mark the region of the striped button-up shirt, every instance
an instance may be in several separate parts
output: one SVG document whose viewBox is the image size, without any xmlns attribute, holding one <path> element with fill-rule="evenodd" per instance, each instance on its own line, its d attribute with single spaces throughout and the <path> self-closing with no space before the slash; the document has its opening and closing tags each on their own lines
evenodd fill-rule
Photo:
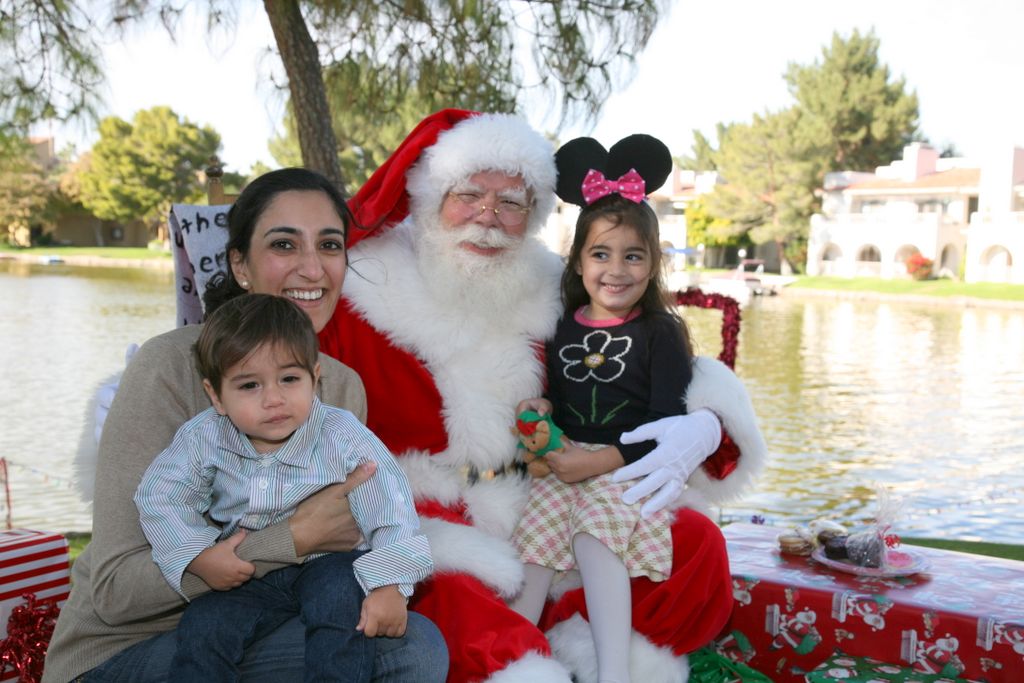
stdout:
<svg viewBox="0 0 1024 683">
<path fill-rule="evenodd" d="M 384 585 L 397 585 L 405 596 L 411 596 L 413 584 L 429 575 L 433 567 L 427 538 L 419 533 L 419 524 L 407 478 L 383 443 L 347 410 L 323 405 L 315 396 L 309 417 L 284 445 L 272 453 L 258 454 L 247 437 L 211 407 L 181 426 L 170 446 L 155 459 L 145 473 L 135 496 L 145 534 L 153 549 L 153 557 L 169 584 L 181 594 L 181 577 L 186 568 L 200 552 L 241 529 L 258 530 L 290 517 L 300 502 L 326 486 L 343 480 L 361 461 L 376 461 L 377 473 L 347 495 L 353 516 L 365 540 L 358 548 L 370 550 L 355 561 L 355 576 L 365 592 Z M 205 514 L 219 526 L 213 527 L 206 522 Z"/>
</svg>

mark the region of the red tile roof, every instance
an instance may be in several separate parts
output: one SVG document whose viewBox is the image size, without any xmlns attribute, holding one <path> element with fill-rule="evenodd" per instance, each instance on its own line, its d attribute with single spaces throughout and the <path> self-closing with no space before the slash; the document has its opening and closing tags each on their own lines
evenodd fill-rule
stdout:
<svg viewBox="0 0 1024 683">
<path fill-rule="evenodd" d="M 875 179 L 852 184 L 846 189 L 853 190 L 866 190 L 871 189 L 888 190 L 942 188 L 957 188 L 962 187 L 977 188 L 980 181 L 980 169 L 974 168 L 959 168 L 930 174 L 909 182 L 896 179 Z"/>
</svg>

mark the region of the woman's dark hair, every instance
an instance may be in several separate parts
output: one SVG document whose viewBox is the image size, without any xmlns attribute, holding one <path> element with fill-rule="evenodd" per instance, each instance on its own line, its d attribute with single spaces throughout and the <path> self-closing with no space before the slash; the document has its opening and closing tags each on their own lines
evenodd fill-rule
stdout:
<svg viewBox="0 0 1024 683">
<path fill-rule="evenodd" d="M 614 193 L 601 198 L 583 208 L 577 220 L 573 242 L 561 280 L 561 292 L 565 315 L 571 315 L 579 308 L 589 303 L 590 299 L 579 272 L 585 245 L 591 228 L 598 219 L 602 218 L 610 222 L 613 227 L 622 226 L 634 229 L 646 248 L 652 267 L 651 278 L 638 304 L 644 315 L 667 315 L 676 320 L 681 328 L 687 354 L 692 357 L 692 345 L 688 328 L 676 309 L 674 298 L 667 291 L 661 254 L 659 227 L 657 216 L 647 202 L 635 202 Z"/>
<path fill-rule="evenodd" d="M 292 354 L 296 364 L 314 376 L 318 357 L 318 339 L 309 316 L 295 304 L 286 298 L 265 294 L 252 294 L 227 301 L 214 313 L 208 316 L 193 350 L 200 375 L 209 382 L 220 396 L 224 374 L 233 366 L 244 360 L 264 344 L 279 345 Z"/>
<path fill-rule="evenodd" d="M 232 251 L 237 251 L 244 260 L 248 257 L 255 225 L 268 207 L 279 194 L 289 191 L 321 191 L 330 199 L 343 223 L 346 238 L 353 219 L 342 192 L 321 174 L 307 169 L 294 167 L 271 171 L 260 176 L 247 185 L 228 211 L 228 240 L 226 246 L 227 267 L 212 278 L 203 296 L 205 308 L 205 317 L 209 317 L 221 304 L 247 292 L 236 281 L 230 264 Z"/>
</svg>

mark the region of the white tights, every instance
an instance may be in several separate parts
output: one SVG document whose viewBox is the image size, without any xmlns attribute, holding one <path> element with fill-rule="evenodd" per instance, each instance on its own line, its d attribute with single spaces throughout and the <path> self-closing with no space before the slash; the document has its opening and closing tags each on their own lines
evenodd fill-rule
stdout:
<svg viewBox="0 0 1024 683">
<path fill-rule="evenodd" d="M 595 645 L 600 683 L 630 683 L 629 668 L 629 650 L 631 635 L 631 596 L 628 572 L 620 558 L 594 537 L 581 532 L 573 538 L 573 549 L 577 566 L 581 574 L 591 630 Z M 528 563 L 524 568 L 525 581 L 522 592 L 511 604 L 512 609 L 536 624 L 542 612 L 554 573 L 550 568 Z"/>
</svg>

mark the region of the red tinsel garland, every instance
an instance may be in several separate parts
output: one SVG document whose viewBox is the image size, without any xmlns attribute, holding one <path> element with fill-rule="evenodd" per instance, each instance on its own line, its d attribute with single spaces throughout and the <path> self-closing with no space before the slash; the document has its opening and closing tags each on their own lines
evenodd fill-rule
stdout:
<svg viewBox="0 0 1024 683">
<path fill-rule="evenodd" d="M 15 670 L 21 683 L 38 683 L 42 676 L 44 659 L 59 611 L 56 598 L 49 598 L 38 600 L 34 594 L 29 593 L 22 596 L 26 603 L 14 608 L 9 618 L 7 626 L 7 638 L 0 642 L 0 671 Z"/>
<path fill-rule="evenodd" d="M 741 320 L 740 307 L 738 301 L 726 295 L 715 293 L 706 293 L 698 288 L 694 287 L 676 293 L 676 306 L 691 306 L 721 310 L 723 315 L 722 328 L 722 350 L 718 358 L 730 368 L 734 369 L 739 338 L 739 332 Z"/>
</svg>

